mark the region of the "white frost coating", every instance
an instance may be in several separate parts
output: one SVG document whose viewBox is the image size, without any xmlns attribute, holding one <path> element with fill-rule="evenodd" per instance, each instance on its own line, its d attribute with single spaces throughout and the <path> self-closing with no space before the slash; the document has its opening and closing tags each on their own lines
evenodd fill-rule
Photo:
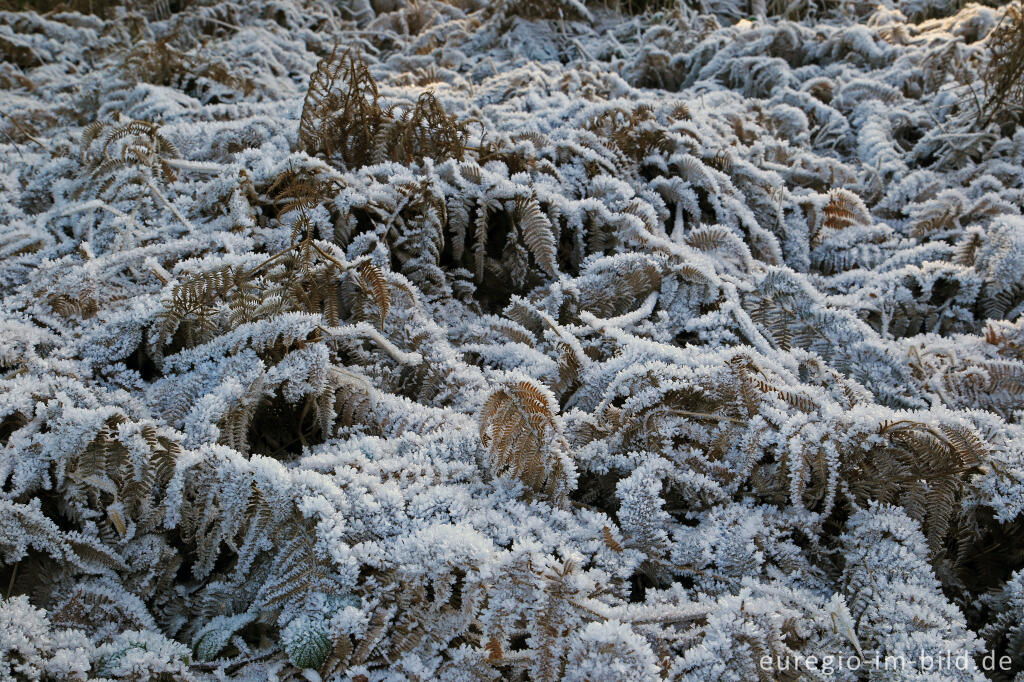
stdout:
<svg viewBox="0 0 1024 682">
<path fill-rule="evenodd" d="M 260 0 L 248 3 L 66 3 L 57 11 L 0 14 L 0 680 L 186 680 L 546 681 L 1012 679 L 984 663 L 986 653 L 1024 670 L 1024 582 L 1020 549 L 1024 499 L 1024 129 L 1011 117 L 984 127 L 976 114 L 995 29 L 1020 3 L 991 7 L 941 0 L 871 3 L 844 0 L 633 2 L 508 0 Z M 377 90 L 350 91 L 347 48 L 359 53 Z M 920 655 L 968 657 L 967 670 L 925 670 Z M 902 673 L 870 669 L 875 655 L 907 658 Z M 338 45 L 334 66 L 305 99 L 311 76 Z"/>
</svg>

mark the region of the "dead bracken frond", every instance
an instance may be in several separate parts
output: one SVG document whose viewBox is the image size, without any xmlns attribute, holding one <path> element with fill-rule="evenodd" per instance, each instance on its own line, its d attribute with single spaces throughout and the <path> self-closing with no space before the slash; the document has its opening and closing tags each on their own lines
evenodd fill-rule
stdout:
<svg viewBox="0 0 1024 682">
<path fill-rule="evenodd" d="M 481 410 L 479 416 L 481 442 L 489 452 L 492 469 L 498 474 L 511 474 L 535 490 L 556 490 L 566 474 L 564 467 L 565 445 L 556 416 L 557 406 L 548 390 L 529 380 L 510 381 L 490 395 Z"/>
<path fill-rule="evenodd" d="M 432 92 L 424 92 L 412 108 L 393 107 L 385 111 L 385 120 L 375 135 L 374 146 L 374 162 L 381 162 L 389 160 L 407 164 L 426 157 L 436 159 L 454 158 L 462 161 L 468 140 L 468 123 L 459 121 L 445 112 Z"/>
<path fill-rule="evenodd" d="M 855 224 L 865 224 L 869 219 L 869 214 L 862 200 L 855 193 L 842 189 L 834 189 L 829 194 L 829 199 L 823 208 L 824 219 L 821 226 L 830 230 L 840 230 Z"/>
<path fill-rule="evenodd" d="M 347 50 L 339 55 L 336 45 L 330 55 L 319 62 L 316 71 L 312 74 L 303 105 L 299 128 L 299 142 L 304 151 L 311 155 L 321 154 L 330 159 L 336 159 L 347 167 L 358 167 L 371 162 L 372 146 L 376 133 L 386 116 L 380 105 L 377 85 L 364 61 L 354 50 Z"/>
<path fill-rule="evenodd" d="M 984 99 L 979 124 L 982 129 L 995 122 L 1008 132 L 1024 120 L 1024 8 L 1018 3 L 1010 3 L 1004 6 L 1004 15 L 986 40 L 991 53 L 985 69 L 982 75 Z"/>
<path fill-rule="evenodd" d="M 129 77 L 138 81 L 155 85 L 175 87 L 203 101 L 223 98 L 225 89 L 243 95 L 251 94 L 255 87 L 251 80 L 232 72 L 225 64 L 204 59 L 194 54 L 185 53 L 173 47 L 172 43 L 177 36 L 170 35 L 159 38 L 154 41 L 142 41 L 135 45 L 124 58 L 123 69 Z M 213 86 L 223 86 L 219 90 Z"/>
<path fill-rule="evenodd" d="M 468 122 L 460 122 L 446 113 L 432 93 L 424 92 L 412 107 L 386 106 L 382 103 L 376 82 L 363 58 L 352 49 L 339 55 L 336 47 L 329 56 L 321 60 L 311 77 L 300 120 L 299 133 L 300 146 L 310 155 L 320 155 L 348 169 L 390 160 L 405 163 L 426 157 L 437 159 L 452 158 L 462 160 L 468 139 Z"/>
<path fill-rule="evenodd" d="M 81 157 L 98 195 L 102 195 L 117 179 L 116 172 L 125 168 L 142 170 L 146 175 L 140 182 L 149 182 L 152 176 L 168 181 L 175 180 L 177 173 L 172 161 L 180 155 L 176 147 L 159 132 L 160 125 L 147 121 L 137 120 L 122 121 L 118 119 L 110 123 L 96 121 L 85 128 L 80 139 Z"/>
<path fill-rule="evenodd" d="M 391 299 L 389 286 L 383 272 L 369 261 L 365 261 L 359 267 L 360 283 L 376 303 L 379 314 L 380 325 L 383 326 L 385 319 L 390 308 Z"/>
<path fill-rule="evenodd" d="M 522 232 L 523 241 L 543 270 L 550 275 L 555 276 L 557 271 L 556 254 L 556 244 L 551 223 L 541 210 L 536 198 L 522 198 L 517 201 L 515 214 Z"/>
</svg>

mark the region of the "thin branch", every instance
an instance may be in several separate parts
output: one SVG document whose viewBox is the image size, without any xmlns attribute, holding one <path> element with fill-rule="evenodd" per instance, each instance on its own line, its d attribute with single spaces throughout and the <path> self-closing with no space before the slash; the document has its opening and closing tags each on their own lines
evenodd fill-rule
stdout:
<svg viewBox="0 0 1024 682">
<path fill-rule="evenodd" d="M 167 165 L 180 170 L 193 171 L 203 173 L 218 174 L 230 168 L 224 165 L 211 162 L 192 161 L 183 159 L 165 159 L 161 160 Z"/>
<path fill-rule="evenodd" d="M 17 576 L 18 567 L 20 566 L 20 561 L 15 563 L 12 569 L 5 595 L 5 599 L 10 599 L 12 594 L 16 576 Z"/>
<path fill-rule="evenodd" d="M 326 335 L 335 338 L 365 337 L 373 341 L 393 359 L 401 364 L 410 365 L 419 365 L 424 361 L 421 354 L 417 352 L 407 352 L 403 351 L 386 338 L 375 328 L 365 322 L 355 324 L 342 327 L 318 327 L 318 329 Z"/>
<path fill-rule="evenodd" d="M 0 114 L 10 120 L 13 126 L 17 129 L 30 140 L 38 145 L 48 152 L 49 150 L 48 146 L 30 133 L 13 117 L 0 109 Z"/>
<path fill-rule="evenodd" d="M 600 331 L 610 328 L 621 328 L 643 320 L 653 312 L 658 299 L 658 292 L 654 291 L 649 294 L 639 308 L 633 311 L 613 318 L 605 319 L 598 318 L 588 311 L 581 311 L 579 316 L 582 321 Z"/>
<path fill-rule="evenodd" d="M 60 216 L 68 216 L 77 213 L 98 209 L 106 211 L 129 222 L 137 228 L 141 229 L 142 227 L 131 215 L 127 214 L 122 211 L 107 204 L 99 199 L 94 199 L 89 201 L 66 208 L 59 213 Z"/>
<path fill-rule="evenodd" d="M 195 228 L 189 220 L 183 215 L 177 209 L 163 194 L 155 185 L 150 178 L 146 178 L 146 185 L 154 194 L 171 212 L 190 232 L 194 232 Z"/>
<path fill-rule="evenodd" d="M 671 408 L 666 408 L 663 412 L 676 415 L 702 419 L 709 419 L 717 421 L 724 421 L 742 425 L 747 425 L 746 421 L 735 418 L 717 414 L 689 411 Z"/>
</svg>

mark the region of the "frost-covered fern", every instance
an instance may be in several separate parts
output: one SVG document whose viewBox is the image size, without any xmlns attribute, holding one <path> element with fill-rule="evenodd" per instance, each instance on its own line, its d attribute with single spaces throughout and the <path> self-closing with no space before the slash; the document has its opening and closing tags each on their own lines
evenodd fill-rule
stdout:
<svg viewBox="0 0 1024 682">
<path fill-rule="evenodd" d="M 1021 676 L 1024 551 L 1024 145 L 1018 82 L 1020 3 L 702 0 L 698 2 L 307 0 L 122 4 L 116 2 L 4 3 L 0 27 L 0 680 L 559 680 L 994 679 Z"/>
</svg>

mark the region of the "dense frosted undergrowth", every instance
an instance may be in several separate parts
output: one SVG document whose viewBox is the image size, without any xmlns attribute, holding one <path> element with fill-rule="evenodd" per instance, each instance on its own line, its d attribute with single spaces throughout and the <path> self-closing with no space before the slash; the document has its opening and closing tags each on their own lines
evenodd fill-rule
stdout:
<svg viewBox="0 0 1024 682">
<path fill-rule="evenodd" d="M 1012 680 L 1024 666 L 1024 140 L 1019 79 L 1020 4 L 758 2 L 603 6 L 571 0 L 266 2 L 78 4 L 46 12 L 0 12 L 0 292 L 0 679 L 691 680 Z"/>
</svg>

